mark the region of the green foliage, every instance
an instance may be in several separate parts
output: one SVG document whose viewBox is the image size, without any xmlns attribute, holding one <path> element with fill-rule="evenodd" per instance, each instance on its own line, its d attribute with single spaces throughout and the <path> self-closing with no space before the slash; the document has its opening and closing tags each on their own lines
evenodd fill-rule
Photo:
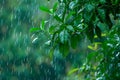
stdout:
<svg viewBox="0 0 120 80">
<path fill-rule="evenodd" d="M 89 40 L 93 43 L 95 44 L 95 49 L 91 48 L 91 46 L 88 47 L 91 49 L 93 49 L 93 52 L 88 54 L 87 61 L 84 68 L 88 75 L 87 75 L 86 79 L 90 79 L 107 80 L 119 79 L 120 74 L 119 65 L 119 57 L 118 59 L 119 53 L 119 30 L 119 26 L 118 28 L 119 22 L 120 17 L 116 15 L 120 15 L 120 9 L 119 0 L 89 0 L 58 0 L 59 3 L 57 8 L 55 9 L 50 9 L 46 8 L 47 9 L 41 10 L 49 12 L 49 13 L 52 18 L 51 20 L 55 22 L 49 26 L 49 32 L 52 36 L 51 41 L 53 47 L 54 45 L 57 49 L 57 46 L 59 46 L 59 50 L 61 54 L 65 57 L 67 56 L 71 48 L 75 49 L 77 46 L 80 40 L 80 36 L 82 36 L 86 35 Z M 95 36 L 97 36 L 98 42 L 101 44 L 96 44 L 95 40 Z M 104 34 L 104 33 L 108 35 L 104 36 L 106 38 L 103 38 L 102 34 Z M 48 11 L 52 10 L 52 13 Z M 94 58 L 95 60 L 95 61 L 93 60 Z M 99 47 L 97 46 L 100 45 Z M 96 72 L 96 76 L 95 74 Z"/>
<path fill-rule="evenodd" d="M 120 25 L 119 20 L 118 23 L 114 26 L 113 27 L 110 31 L 108 36 L 107 40 L 103 43 L 102 48 L 100 51 L 103 56 L 102 61 L 101 59 L 100 64 L 97 70 L 99 71 L 96 71 L 100 74 L 96 75 L 99 77 L 97 78 L 101 78 L 101 77 L 104 73 L 104 77 L 103 75 L 102 79 L 112 80 L 115 79 L 119 79 L 120 77 L 119 71 L 120 72 L 119 66 L 120 68 L 119 63 L 119 59 L 120 61 L 119 56 L 119 51 L 120 53 L 119 45 L 120 47 L 119 42 L 120 44 L 119 40 L 120 42 L 119 37 L 120 39 L 119 32 L 120 28 L 117 26 Z"/>
<path fill-rule="evenodd" d="M 40 31 L 42 29 L 38 28 L 32 28 L 31 27 L 30 32 Z"/>
<path fill-rule="evenodd" d="M 120 80 L 120 0 L 57 0 L 0 0 L 0 80 L 58 80 Z M 29 31 L 32 32 L 33 33 L 29 33 Z M 37 6 L 40 5 L 40 7 Z"/>
<path fill-rule="evenodd" d="M 40 9 L 40 10 L 50 13 L 52 12 L 46 7 L 41 6 Z"/>
</svg>

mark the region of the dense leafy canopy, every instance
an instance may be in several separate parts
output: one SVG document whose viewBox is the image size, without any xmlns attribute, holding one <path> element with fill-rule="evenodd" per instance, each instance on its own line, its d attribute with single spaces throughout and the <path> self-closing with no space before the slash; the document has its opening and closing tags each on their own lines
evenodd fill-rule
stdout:
<svg viewBox="0 0 120 80">
<path fill-rule="evenodd" d="M 54 3 L 56 4 L 52 7 L 54 8 L 49 9 L 45 7 L 40 7 L 40 10 L 47 12 L 50 16 L 51 17 L 49 21 L 48 19 L 49 26 L 48 30 L 43 30 L 46 31 L 51 35 L 51 36 L 50 40 L 52 48 L 52 54 L 53 54 L 56 47 L 65 58 L 69 53 L 71 49 L 71 48 L 75 49 L 81 38 L 81 37 L 86 36 L 95 46 L 96 47 L 89 46 L 87 47 L 93 50 L 88 55 L 86 63 L 83 67 L 85 68 L 81 68 L 86 71 L 87 71 L 88 75 L 86 76 L 91 76 L 87 78 L 91 80 L 93 76 L 93 79 L 102 80 L 114 80 L 112 79 L 118 80 L 120 77 L 120 48 L 119 50 L 120 44 L 120 32 L 119 34 L 120 26 L 120 1 L 118 0 L 58 0 L 58 3 Z M 51 55 L 51 50 L 50 52 Z M 93 75 L 94 73 L 94 77 Z"/>
<path fill-rule="evenodd" d="M 58 80 L 120 80 L 120 0 L 0 0 L 0 80 Z"/>
</svg>

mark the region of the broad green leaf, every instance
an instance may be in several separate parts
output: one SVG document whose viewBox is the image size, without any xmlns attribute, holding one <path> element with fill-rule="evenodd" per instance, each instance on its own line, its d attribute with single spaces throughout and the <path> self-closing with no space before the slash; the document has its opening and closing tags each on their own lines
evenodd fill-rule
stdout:
<svg viewBox="0 0 120 80">
<path fill-rule="evenodd" d="M 45 11 L 43 12 L 51 13 L 50 9 L 44 6 L 40 6 L 40 10 Z"/>
<path fill-rule="evenodd" d="M 78 43 L 79 39 L 77 35 L 73 35 L 71 38 L 71 46 L 74 50 L 76 48 Z"/>
<path fill-rule="evenodd" d="M 73 32 L 74 30 L 74 28 L 70 25 L 68 25 L 67 28 L 68 30 Z"/>
<path fill-rule="evenodd" d="M 85 8 L 87 12 L 91 12 L 95 7 L 95 6 L 91 4 L 87 4 L 86 3 Z"/>
<path fill-rule="evenodd" d="M 84 20 L 87 24 L 88 23 L 91 21 L 93 21 L 96 16 L 95 17 L 94 13 L 90 13 L 86 12 L 86 14 L 83 14 Z"/>
<path fill-rule="evenodd" d="M 57 10 L 58 4 L 57 2 L 56 2 L 53 7 L 53 12 L 55 12 Z"/>
<path fill-rule="evenodd" d="M 104 9 L 97 9 L 98 13 L 98 15 L 101 21 L 104 22 L 105 20 L 105 16 L 106 18 L 105 14 L 106 14 Z"/>
<path fill-rule="evenodd" d="M 67 0 L 60 0 L 63 1 L 66 5 L 67 1 Z"/>
<path fill-rule="evenodd" d="M 69 51 L 69 46 L 68 42 L 63 43 L 65 44 L 61 43 L 59 45 L 59 50 L 61 54 L 62 52 L 63 57 L 66 57 L 68 55 Z"/>
<path fill-rule="evenodd" d="M 57 15 L 55 15 L 54 18 L 59 22 L 63 22 L 63 20 Z"/>
<path fill-rule="evenodd" d="M 50 59 L 52 60 L 54 52 L 54 49 L 52 47 L 49 52 Z"/>
<path fill-rule="evenodd" d="M 95 56 L 99 53 L 96 52 L 92 52 L 88 54 L 87 57 L 88 61 L 96 59 L 94 58 L 98 56 Z"/>
<path fill-rule="evenodd" d="M 50 26 L 49 31 L 50 34 L 53 34 L 55 32 L 56 26 Z"/>
<path fill-rule="evenodd" d="M 36 28 L 32 28 L 31 27 L 30 32 L 34 32 L 42 30 L 40 29 L 42 28 L 34 27 Z"/>
<path fill-rule="evenodd" d="M 84 21 L 88 23 L 90 23 L 90 21 L 94 21 L 96 17 L 95 14 L 95 9 L 94 11 L 95 7 L 95 6 L 91 4 L 87 4 L 86 3 L 85 8 L 83 12 Z"/>
<path fill-rule="evenodd" d="M 76 5 L 75 1 L 71 1 L 73 2 L 70 2 L 69 7 L 69 9 L 74 9 L 75 5 Z"/>
<path fill-rule="evenodd" d="M 98 42 L 95 42 L 91 45 L 88 45 L 88 48 L 95 51 L 96 50 L 98 49 L 98 45 L 102 43 Z"/>
<path fill-rule="evenodd" d="M 98 1 L 102 4 L 106 3 L 106 0 L 100 0 Z"/>
<path fill-rule="evenodd" d="M 97 25 L 100 29 L 103 33 L 104 32 L 108 30 L 108 28 L 107 24 L 99 22 L 98 21 Z"/>
<path fill-rule="evenodd" d="M 43 20 L 42 20 L 40 28 L 42 29 L 40 30 L 44 30 L 45 25 L 45 21 Z"/>
<path fill-rule="evenodd" d="M 69 32 L 68 34 L 67 30 L 64 30 L 60 32 L 59 36 L 60 42 L 64 44 L 64 43 L 68 41 L 69 37 Z"/>
<path fill-rule="evenodd" d="M 76 12 L 73 11 L 69 12 L 69 13 L 66 17 L 66 21 L 68 21 L 73 14 L 76 14 L 74 13 Z"/>
<path fill-rule="evenodd" d="M 66 74 L 70 75 L 78 71 L 79 69 L 80 68 L 76 68 L 71 70 Z"/>
</svg>

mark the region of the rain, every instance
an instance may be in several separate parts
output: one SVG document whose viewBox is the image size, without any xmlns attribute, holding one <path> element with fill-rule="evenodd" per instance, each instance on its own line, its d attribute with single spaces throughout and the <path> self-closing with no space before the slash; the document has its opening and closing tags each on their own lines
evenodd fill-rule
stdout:
<svg viewBox="0 0 120 80">
<path fill-rule="evenodd" d="M 120 38 L 119 34 L 120 24 L 120 16 L 119 12 L 120 10 L 111 12 L 107 9 L 109 9 L 109 4 L 105 4 L 105 10 L 103 4 L 107 2 L 107 0 L 101 0 L 95 1 L 93 0 L 89 3 L 84 0 L 0 0 L 0 80 L 103 80 L 109 80 L 112 74 L 112 72 L 117 73 L 112 76 L 120 77 L 120 68 L 120 47 L 119 49 L 120 43 Z M 112 8 L 113 6 L 112 10 L 116 10 L 120 8 L 119 0 L 111 1 Z M 99 7 L 99 4 L 103 6 Z M 96 7 L 96 6 L 98 6 L 98 11 Z M 111 55 L 108 55 L 108 51 L 109 53 Z M 93 11 L 97 11 L 97 13 L 95 12 Z M 107 21 L 103 21 L 107 19 Z M 105 75 L 110 74 L 107 76 Z"/>
<path fill-rule="evenodd" d="M 51 61 L 48 55 L 50 41 L 48 40 L 48 36 L 42 33 L 32 33 L 31 34 L 30 29 L 34 27 L 39 27 L 42 20 L 43 19 L 47 19 L 48 17 L 49 16 L 45 13 L 40 11 L 39 8 L 41 5 L 44 6 L 48 5 L 50 7 L 52 3 L 56 1 L 54 0 L 52 0 L 48 2 L 47 0 L 0 0 L 0 80 L 62 80 L 66 73 L 65 66 L 65 60 L 61 58 L 61 60 L 59 57 L 55 58 L 52 60 Z M 47 47 L 42 43 L 44 43 L 49 46 L 47 46 Z"/>
</svg>

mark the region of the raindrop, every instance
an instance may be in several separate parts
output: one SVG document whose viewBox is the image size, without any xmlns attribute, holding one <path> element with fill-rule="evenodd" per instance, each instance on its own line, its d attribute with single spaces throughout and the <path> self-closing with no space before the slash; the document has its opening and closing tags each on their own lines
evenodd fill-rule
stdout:
<svg viewBox="0 0 120 80">
<path fill-rule="evenodd" d="M 120 54 L 120 53 L 119 51 L 116 55 L 117 58 Z"/>
<path fill-rule="evenodd" d="M 38 37 L 37 37 L 33 39 L 32 43 L 35 43 L 38 39 Z"/>
<path fill-rule="evenodd" d="M 75 5 L 75 2 L 73 0 L 71 3 L 70 1 L 69 8 L 72 9 L 73 9 Z"/>
<path fill-rule="evenodd" d="M 113 46 L 114 45 L 109 43 L 106 45 L 112 48 Z"/>
</svg>

